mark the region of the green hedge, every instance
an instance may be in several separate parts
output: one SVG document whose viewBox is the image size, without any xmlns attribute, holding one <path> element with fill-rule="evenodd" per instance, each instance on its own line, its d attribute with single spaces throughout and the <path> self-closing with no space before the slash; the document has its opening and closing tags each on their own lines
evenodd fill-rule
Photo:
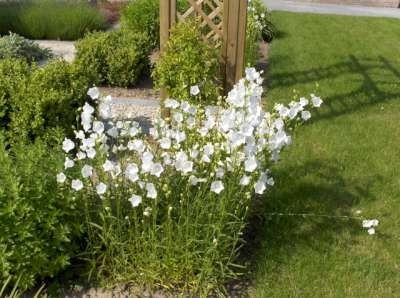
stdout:
<svg viewBox="0 0 400 298">
<path fill-rule="evenodd" d="M 75 64 L 81 69 L 92 82 L 96 84 L 105 84 L 113 86 L 126 87 L 135 85 L 139 78 L 148 67 L 149 63 L 149 54 L 151 47 L 149 40 L 145 34 L 122 30 L 107 32 L 98 32 L 89 34 L 83 39 L 76 44 L 77 51 Z"/>
<path fill-rule="evenodd" d="M 62 167 L 64 159 L 60 152 L 48 147 L 44 142 L 38 141 L 29 145 L 15 144 L 11 150 L 6 150 L 4 138 L 0 135 L 0 254 L 0 285 L 4 284 L 8 278 L 11 278 L 10 286 L 18 282 L 18 287 L 22 290 L 32 287 L 37 279 L 53 276 L 68 265 L 77 250 L 77 244 L 76 237 L 80 236 L 81 227 L 79 223 L 80 216 L 73 198 L 57 186 L 56 178 L 57 170 Z"/>
</svg>

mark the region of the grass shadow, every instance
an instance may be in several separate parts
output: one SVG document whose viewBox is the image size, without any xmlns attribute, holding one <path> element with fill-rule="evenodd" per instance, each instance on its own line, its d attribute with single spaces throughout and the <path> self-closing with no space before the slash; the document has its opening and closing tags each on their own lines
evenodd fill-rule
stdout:
<svg viewBox="0 0 400 298">
<path fill-rule="evenodd" d="M 348 242 L 344 244 L 350 246 L 354 244 L 355 235 L 366 232 L 361 229 L 361 220 L 343 218 L 343 216 L 358 217 L 351 210 L 353 206 L 357 206 L 361 200 L 377 200 L 370 190 L 374 184 L 383 179 L 382 177 L 365 177 L 349 181 L 342 176 L 342 166 L 334 160 L 315 159 L 304 164 L 292 166 L 278 166 L 274 171 L 276 185 L 266 195 L 255 202 L 255 211 L 250 218 L 250 223 L 246 231 L 246 244 L 242 251 L 242 258 L 252 260 L 252 267 L 257 266 L 257 260 L 274 260 L 274 262 L 282 262 L 295 255 L 298 251 L 311 250 L 325 253 L 334 249 L 336 240 L 346 234 L 351 237 L 345 237 Z"/>
<path fill-rule="evenodd" d="M 321 82 L 322 90 L 331 90 L 324 98 L 324 108 L 320 111 L 316 111 L 314 120 L 328 119 L 346 114 L 350 114 L 377 104 L 400 98 L 400 84 L 396 85 L 396 81 L 400 81 L 400 69 L 390 61 L 382 56 L 372 59 L 360 58 L 350 54 L 345 61 L 318 68 L 314 67 L 299 71 L 289 72 L 276 72 L 268 75 L 266 82 L 266 86 L 267 90 L 290 88 L 303 88 L 315 82 Z M 279 69 L 279 64 L 282 63 L 282 56 L 277 56 L 270 59 L 268 64 L 273 65 L 274 69 Z M 345 81 L 340 83 L 347 85 L 339 89 L 343 91 L 332 90 L 332 85 L 338 84 L 340 80 Z M 352 81 L 347 84 L 346 79 Z"/>
</svg>

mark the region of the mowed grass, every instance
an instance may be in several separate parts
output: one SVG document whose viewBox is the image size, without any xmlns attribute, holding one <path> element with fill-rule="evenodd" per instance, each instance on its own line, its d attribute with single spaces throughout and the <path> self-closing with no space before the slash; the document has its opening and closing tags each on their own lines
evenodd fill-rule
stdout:
<svg viewBox="0 0 400 298">
<path fill-rule="evenodd" d="M 324 106 L 314 116 L 313 121 L 299 129 L 294 136 L 294 143 L 282 156 L 282 160 L 274 170 L 276 185 L 266 196 L 263 212 L 267 219 L 259 229 L 252 253 L 253 267 L 253 285 L 249 297 L 400 297 L 400 20 L 273 12 L 273 20 L 280 31 L 279 38 L 273 42 L 270 49 L 266 88 L 266 104 L 270 109 L 275 102 L 290 102 L 294 88 L 301 95 L 308 95 L 316 89 L 315 83 L 319 84 L 317 93 L 325 100 Z M 359 216 L 356 211 L 361 211 L 360 216 L 370 219 L 377 218 L 380 222 L 376 235 L 370 236 L 361 226 L 361 221 L 312 216 L 268 216 L 267 213 L 309 213 L 319 215 L 346 216 Z"/>
</svg>

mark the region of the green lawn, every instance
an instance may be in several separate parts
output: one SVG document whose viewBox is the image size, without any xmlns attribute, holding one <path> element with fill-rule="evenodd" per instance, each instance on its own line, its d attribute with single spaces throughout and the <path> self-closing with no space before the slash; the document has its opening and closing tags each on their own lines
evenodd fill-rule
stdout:
<svg viewBox="0 0 400 298">
<path fill-rule="evenodd" d="M 250 297 L 400 297 L 400 20 L 274 12 L 273 19 L 280 31 L 279 38 L 273 42 L 270 50 L 266 84 L 267 92 L 266 104 L 270 107 L 276 102 L 287 102 L 291 100 L 294 88 L 302 96 L 315 90 L 315 83 L 319 84 L 318 94 L 325 100 L 324 106 L 315 116 L 311 123 L 299 129 L 294 138 L 294 143 L 282 156 L 282 161 L 275 169 L 276 185 L 266 198 L 265 212 L 304 213 L 357 216 L 355 211 L 362 210 L 362 216 L 381 220 L 376 235 L 370 236 L 361 227 L 361 222 L 320 217 L 271 217 L 260 229 L 260 244 L 252 251 L 254 263 L 254 283 Z"/>
</svg>

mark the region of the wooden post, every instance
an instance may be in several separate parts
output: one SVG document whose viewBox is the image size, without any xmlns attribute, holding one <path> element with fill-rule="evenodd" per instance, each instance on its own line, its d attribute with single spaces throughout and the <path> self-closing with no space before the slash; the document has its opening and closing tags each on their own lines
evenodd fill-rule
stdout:
<svg viewBox="0 0 400 298">
<path fill-rule="evenodd" d="M 224 91 L 226 95 L 232 88 L 235 83 L 242 77 L 244 73 L 246 38 L 247 14 L 248 0 L 224 0 L 223 23 L 223 39 L 222 52 L 223 64 L 224 86 Z"/>
<path fill-rule="evenodd" d="M 176 0 L 160 0 L 160 56 L 164 52 L 166 44 L 169 38 L 170 33 L 170 29 L 173 27 L 176 22 Z M 165 89 L 161 87 L 160 94 L 161 100 L 165 100 L 168 95 Z M 161 113 L 164 118 L 169 116 L 169 111 L 162 108 Z"/>
</svg>

